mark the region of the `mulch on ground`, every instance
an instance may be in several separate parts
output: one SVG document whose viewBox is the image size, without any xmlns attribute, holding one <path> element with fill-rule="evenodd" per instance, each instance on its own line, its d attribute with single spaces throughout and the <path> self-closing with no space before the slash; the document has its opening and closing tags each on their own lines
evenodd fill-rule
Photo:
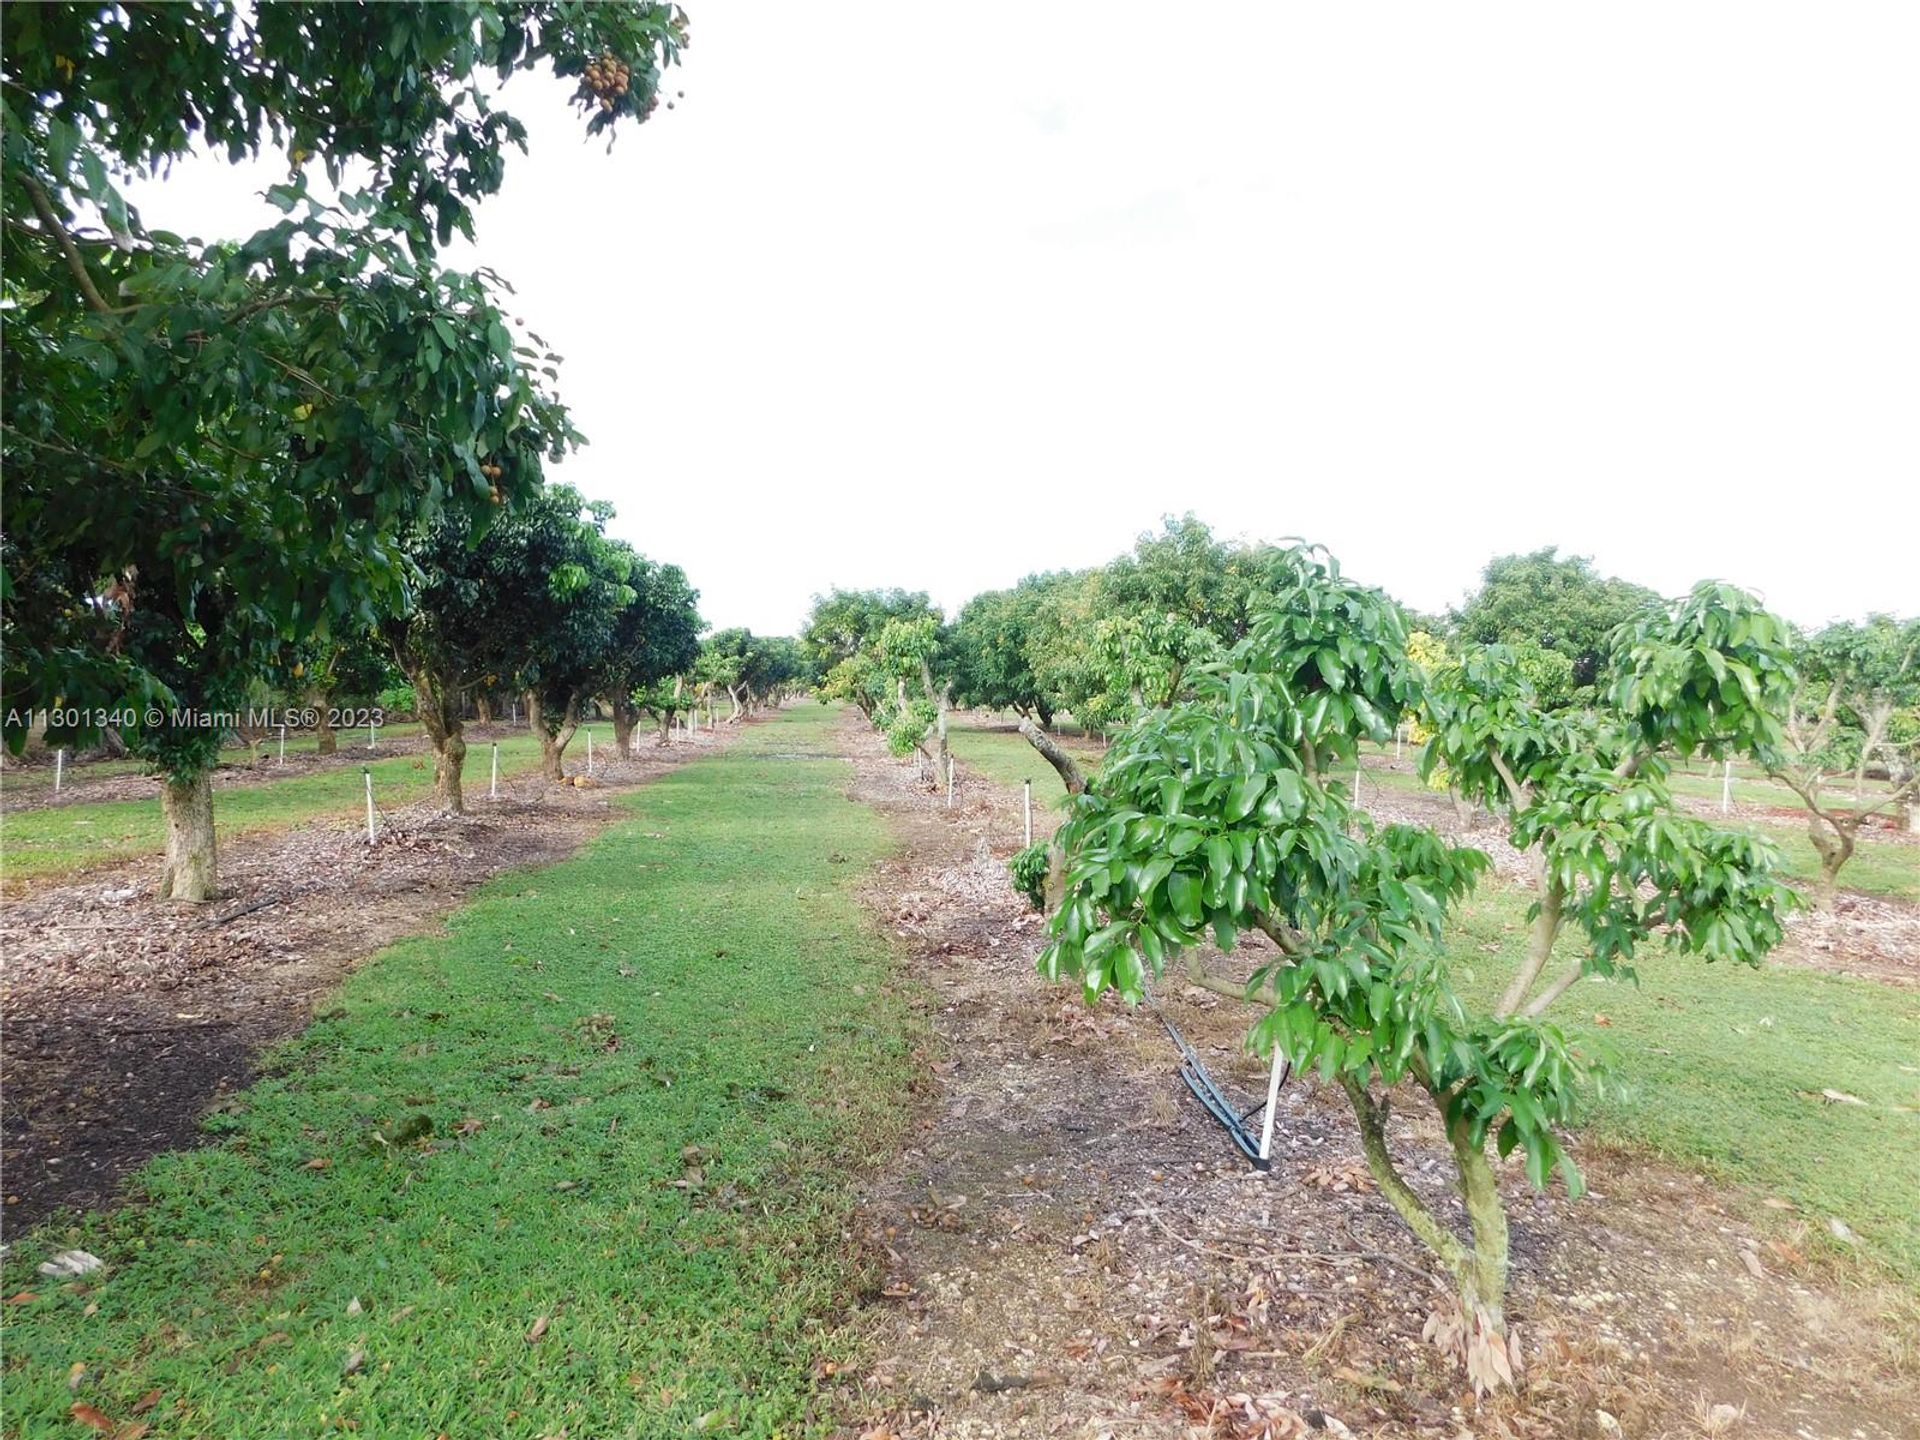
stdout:
<svg viewBox="0 0 1920 1440">
<path fill-rule="evenodd" d="M 1749 1222 L 1744 1205 L 1684 1170 L 1580 1148 L 1593 1193 L 1583 1202 L 1533 1192 L 1516 1170 L 1506 1176 L 1516 1270 L 1508 1309 L 1525 1362 L 1519 1392 L 1476 1407 L 1457 1366 L 1421 1338 L 1430 1315 L 1448 1304 L 1423 1251 L 1370 1184 L 1344 1095 L 1298 1078 L 1283 1092 L 1272 1172 L 1252 1171 L 1175 1078 L 1173 1048 L 1154 1015 L 1107 1000 L 1093 1007 L 1034 972 L 1042 927 L 1007 883 L 1003 859 L 1021 844 L 1018 798 L 965 771 L 954 809 L 851 716 L 845 736 L 858 776 L 853 794 L 891 817 L 904 849 L 866 893 L 922 985 L 937 1047 L 925 1056 L 924 1114 L 912 1145 L 868 1190 L 861 1235 L 885 1273 L 862 1353 L 832 1373 L 854 1433 L 873 1437 L 1112 1435 L 1300 1436 L 1687 1436 L 1896 1437 L 1916 1434 L 1920 1380 L 1890 1313 L 1908 1299 L 1823 1278 L 1782 1233 Z M 1265 1065 L 1243 1054 L 1244 1008 L 1168 981 L 1159 999 L 1222 1080 L 1251 1104 L 1264 1089 Z M 1462 1223 L 1439 1130 L 1409 1095 L 1391 1124 L 1410 1179 L 1441 1212 Z"/>
</svg>

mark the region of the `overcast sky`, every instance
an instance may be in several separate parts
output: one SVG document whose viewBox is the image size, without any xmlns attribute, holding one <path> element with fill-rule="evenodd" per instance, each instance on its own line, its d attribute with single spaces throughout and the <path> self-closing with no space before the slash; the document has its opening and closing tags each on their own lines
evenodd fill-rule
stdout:
<svg viewBox="0 0 1920 1440">
<path fill-rule="evenodd" d="M 961 10 L 930 4 L 688 0 L 694 44 L 669 84 L 687 97 L 604 152 L 546 77 L 516 79 L 506 97 L 534 135 L 480 215 L 479 257 L 517 285 L 519 314 L 563 354 L 562 392 L 592 444 L 557 474 L 619 508 L 615 531 L 690 574 L 712 623 L 788 632 L 830 585 L 924 588 L 948 608 L 1032 571 L 1101 563 L 1166 514 L 1193 510 L 1225 535 L 1321 540 L 1355 574 L 1426 610 L 1461 599 L 1490 555 L 1554 544 L 1669 593 L 1709 575 L 1745 583 L 1798 621 L 1920 607 L 1920 5 L 1317 6 L 1068 4 Z M 210 235 L 253 228 L 246 193 L 278 177 L 205 162 L 141 191 L 148 220 Z"/>
</svg>

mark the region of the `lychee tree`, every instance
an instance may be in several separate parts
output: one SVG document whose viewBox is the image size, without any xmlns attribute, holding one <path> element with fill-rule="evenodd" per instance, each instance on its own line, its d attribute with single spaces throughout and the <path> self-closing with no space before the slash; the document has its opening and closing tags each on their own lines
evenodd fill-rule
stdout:
<svg viewBox="0 0 1920 1440">
<path fill-rule="evenodd" d="M 1840 872 L 1856 851 L 1860 830 L 1879 812 L 1904 813 L 1920 790 L 1920 622 L 1876 614 L 1862 623 L 1843 622 L 1831 625 L 1796 645 L 1799 680 L 1786 706 L 1783 743 L 1769 757 L 1769 773 L 1793 790 L 1808 811 L 1808 835 L 1820 859 L 1818 894 L 1822 905 L 1832 904 Z M 1869 772 L 1877 769 L 1886 778 L 1883 788 L 1869 788 Z"/>
<path fill-rule="evenodd" d="M 210 717 L 237 706 L 295 642 L 368 625 L 402 602 L 401 537 L 442 517 L 472 527 L 538 489 L 542 465 L 576 440 L 550 390 L 550 357 L 516 338 L 492 278 L 443 271 L 435 256 L 456 232 L 472 236 L 472 205 L 500 188 L 504 151 L 525 133 L 497 99 L 516 72 L 547 68 L 578 83 L 573 99 L 594 134 L 645 118 L 686 33 L 674 6 L 620 3 L 251 5 L 208 0 L 165 6 L 53 4 L 0 7 L 0 205 L 8 219 L 0 418 L 9 501 L 0 550 L 7 744 L 19 748 L 38 714 L 58 707 L 52 743 L 85 744 L 128 713 L 127 744 L 160 774 L 168 838 L 161 897 L 204 901 L 217 885 L 210 777 L 222 726 Z M 287 217 L 239 243 L 207 245 L 146 226 L 119 185 L 201 149 L 239 160 L 279 144 L 296 174 L 269 193 Z M 307 165 L 323 168 L 338 198 L 322 205 L 307 191 Z"/>
<path fill-rule="evenodd" d="M 1041 970 L 1080 981 L 1089 1000 L 1112 988 L 1133 1002 L 1178 958 L 1188 982 L 1254 1006 L 1247 1042 L 1339 1086 L 1351 1103 L 1367 1165 L 1384 1196 L 1449 1276 L 1460 1300 L 1456 1337 L 1477 1387 L 1511 1380 L 1504 1316 L 1509 1250 L 1497 1165 L 1517 1151 L 1532 1184 L 1545 1186 L 1556 1169 L 1577 1192 L 1580 1179 L 1558 1136 L 1593 1068 L 1544 1012 L 1584 974 L 1628 974 L 1638 952 L 1654 945 L 1708 959 L 1755 963 L 1780 936 L 1779 914 L 1789 900 L 1764 842 L 1721 832 L 1676 810 L 1665 784 L 1668 753 L 1763 745 L 1773 737 L 1767 706 L 1784 680 L 1778 622 L 1730 587 L 1705 587 L 1681 604 L 1651 609 L 1619 637 L 1605 708 L 1577 722 L 1548 714 L 1497 653 L 1483 652 L 1436 676 L 1409 661 L 1406 617 L 1383 593 L 1349 582 L 1325 553 L 1298 547 L 1274 558 L 1270 606 L 1223 659 L 1192 675 L 1188 697 L 1142 714 L 1122 730 L 1056 836 L 1062 873 Z M 1543 884 L 1527 958 L 1497 1007 L 1474 1008 L 1455 991 L 1445 941 L 1451 914 L 1488 868 L 1487 855 L 1422 826 L 1376 823 L 1355 805 L 1349 784 L 1361 740 L 1385 740 L 1404 716 L 1425 712 L 1434 731 L 1425 763 L 1448 765 L 1463 788 L 1506 816 L 1514 843 L 1539 856 Z M 1466 1217 L 1465 1234 L 1407 1180 L 1386 1122 L 1394 1095 L 1420 1095 L 1440 1122 Z M 1216 972 L 1204 959 L 1208 942 L 1229 953 L 1244 943 L 1256 953 L 1245 981 Z"/>
</svg>

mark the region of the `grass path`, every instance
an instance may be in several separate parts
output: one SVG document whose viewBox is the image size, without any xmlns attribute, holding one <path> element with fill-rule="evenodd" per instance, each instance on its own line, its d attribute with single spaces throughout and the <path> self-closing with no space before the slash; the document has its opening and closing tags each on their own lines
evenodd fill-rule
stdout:
<svg viewBox="0 0 1920 1440">
<path fill-rule="evenodd" d="M 1588 1132 L 1610 1142 L 1640 1147 L 1786 1199 L 1825 1237 L 1824 1219 L 1835 1216 L 1861 1237 L 1861 1250 L 1873 1261 L 1920 1288 L 1920 1074 L 1920 993 L 1784 965 L 1707 965 L 1653 953 L 1643 960 L 1640 985 L 1583 982 L 1553 1013 L 1584 1051 L 1608 1055 L 1621 1083 L 1589 1104 Z M 1461 985 L 1483 1004 L 1497 996 L 1521 959 L 1529 895 L 1489 880 L 1464 909 L 1451 941 Z M 1037 795 L 1056 805 L 1065 798 L 1058 781 L 1018 734 L 970 730 L 955 752 L 990 778 L 1015 785 L 1032 772 Z M 1412 776 L 1369 770 L 1366 783 L 1419 783 Z M 1897 860 L 1915 855 L 1911 848 L 1887 846 Z M 1834 1102 L 1823 1091 L 1854 1097 Z"/>
<path fill-rule="evenodd" d="M 887 950 L 844 887 L 887 847 L 882 822 L 843 795 L 850 768 L 830 753 L 837 713 L 808 705 L 752 730 L 727 752 L 672 771 L 621 801 L 633 812 L 571 862 L 498 880 L 449 920 L 449 934 L 406 942 L 369 961 L 341 990 L 338 1011 L 309 1030 L 219 1122 L 220 1144 L 159 1158 L 139 1175 L 146 1203 L 25 1237 L 5 1264 L 9 1435 L 82 1434 L 68 1407 L 84 1403 L 125 1424 L 149 1391 L 154 1435 L 576 1436 L 795 1435 L 811 1431 L 812 1364 L 832 1345 L 830 1327 L 864 1277 L 841 1243 L 854 1173 L 895 1138 L 907 1059 L 906 1013 L 887 988 Z M 33 1274 L 36 1262 L 71 1244 L 103 1257 L 104 1272 L 63 1286 Z"/>
<path fill-rule="evenodd" d="M 377 804 L 390 810 L 429 799 L 433 788 L 432 755 L 410 754 L 358 763 L 344 748 L 340 762 L 307 774 L 278 778 L 265 771 L 257 783 L 217 787 L 214 797 L 216 829 L 221 844 L 246 833 L 287 829 L 317 821 L 354 820 L 364 813 L 363 763 L 373 773 Z M 75 801 L 9 814 L 0 820 L 0 846 L 4 846 L 4 870 L 9 881 L 69 873 L 165 850 L 165 833 L 157 787 L 151 799 L 95 802 Z M 524 733 L 500 741 L 502 780 L 536 771 L 541 758 L 538 743 Z M 475 742 L 467 757 L 464 776 L 468 796 L 483 801 L 489 780 L 490 742 Z"/>
</svg>

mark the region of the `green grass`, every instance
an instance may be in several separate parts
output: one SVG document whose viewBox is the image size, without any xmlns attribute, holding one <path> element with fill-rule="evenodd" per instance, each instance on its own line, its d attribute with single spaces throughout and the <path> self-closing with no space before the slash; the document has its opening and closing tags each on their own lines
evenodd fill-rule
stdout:
<svg viewBox="0 0 1920 1440">
<path fill-rule="evenodd" d="M 1912 902 L 1920 902 L 1920 848 L 1895 840 L 1881 840 L 1864 831 L 1854 854 L 1840 872 L 1837 883 L 1844 889 Z M 1804 825 L 1747 824 L 1742 827 L 1766 836 L 1782 848 L 1789 877 L 1807 886 L 1817 882 L 1820 871 L 1819 857 Z"/>
<path fill-rule="evenodd" d="M 1824 1232 L 1824 1217 L 1837 1216 L 1858 1234 L 1868 1257 L 1911 1283 L 1920 1281 L 1920 1038 L 1920 993 L 1782 965 L 1714 965 L 1654 952 L 1642 963 L 1639 984 L 1583 980 L 1550 1014 L 1587 1051 L 1608 1054 L 1623 1088 L 1594 1101 L 1588 1123 L 1596 1134 L 1649 1150 L 1791 1201 Z M 1468 904 L 1450 945 L 1458 961 L 1471 966 L 1470 998 L 1489 1004 L 1520 961 L 1528 897 L 1508 887 L 1488 886 Z M 1867 1102 L 1863 1105 L 1826 1101 L 1819 1092 L 1831 1089 Z"/>
<path fill-rule="evenodd" d="M 1033 780 L 1035 802 L 1056 809 L 1064 807 L 1065 790 L 1056 772 L 1023 737 L 1013 730 L 982 728 L 991 722 L 960 721 L 949 726 L 949 746 L 956 759 L 991 780 L 1017 790 L 1024 780 Z M 1055 737 L 1089 775 L 1097 768 L 1102 747 L 1078 737 L 1061 735 Z"/>
<path fill-rule="evenodd" d="M 165 835 L 157 789 L 152 799 L 97 802 L 74 801 L 0 817 L 0 848 L 7 880 L 69 873 L 164 850 Z M 217 833 L 222 844 L 236 836 L 329 820 L 351 820 L 365 815 L 362 764 L 343 763 L 319 771 L 277 779 L 264 770 L 256 783 L 216 787 L 214 804 Z M 432 756 L 415 754 L 371 761 L 377 805 L 390 811 L 432 796 Z M 523 733 L 500 742 L 502 780 L 536 769 L 540 759 L 536 739 Z M 487 742 L 471 743 L 464 774 L 468 799 L 483 804 L 491 766 Z"/>
<path fill-rule="evenodd" d="M 38 1295 L 7 1306 L 5 1377 L 10 1435 L 71 1436 L 76 1400 L 121 1419 L 152 1388 L 154 1435 L 577 1436 L 793 1435 L 820 1431 L 809 1366 L 846 1353 L 830 1327 L 867 1277 L 845 1242 L 854 1174 L 896 1138 L 908 1065 L 905 1008 L 887 990 L 887 950 L 843 886 L 886 848 L 882 822 L 843 795 L 850 773 L 842 760 L 770 758 L 767 752 L 818 748 L 836 714 L 806 706 L 621 800 L 633 813 L 571 862 L 495 881 L 449 921 L 449 933 L 383 951 L 345 983 L 335 1015 L 311 1027 L 221 1121 L 219 1145 L 161 1157 L 139 1175 L 145 1203 L 27 1236 L 6 1263 L 6 1289 Z M 94 1280 L 57 1286 L 32 1273 L 51 1248 L 80 1245 L 108 1262 Z M 381 1147 L 374 1133 L 416 1114 L 433 1118 L 432 1142 Z"/>
</svg>

